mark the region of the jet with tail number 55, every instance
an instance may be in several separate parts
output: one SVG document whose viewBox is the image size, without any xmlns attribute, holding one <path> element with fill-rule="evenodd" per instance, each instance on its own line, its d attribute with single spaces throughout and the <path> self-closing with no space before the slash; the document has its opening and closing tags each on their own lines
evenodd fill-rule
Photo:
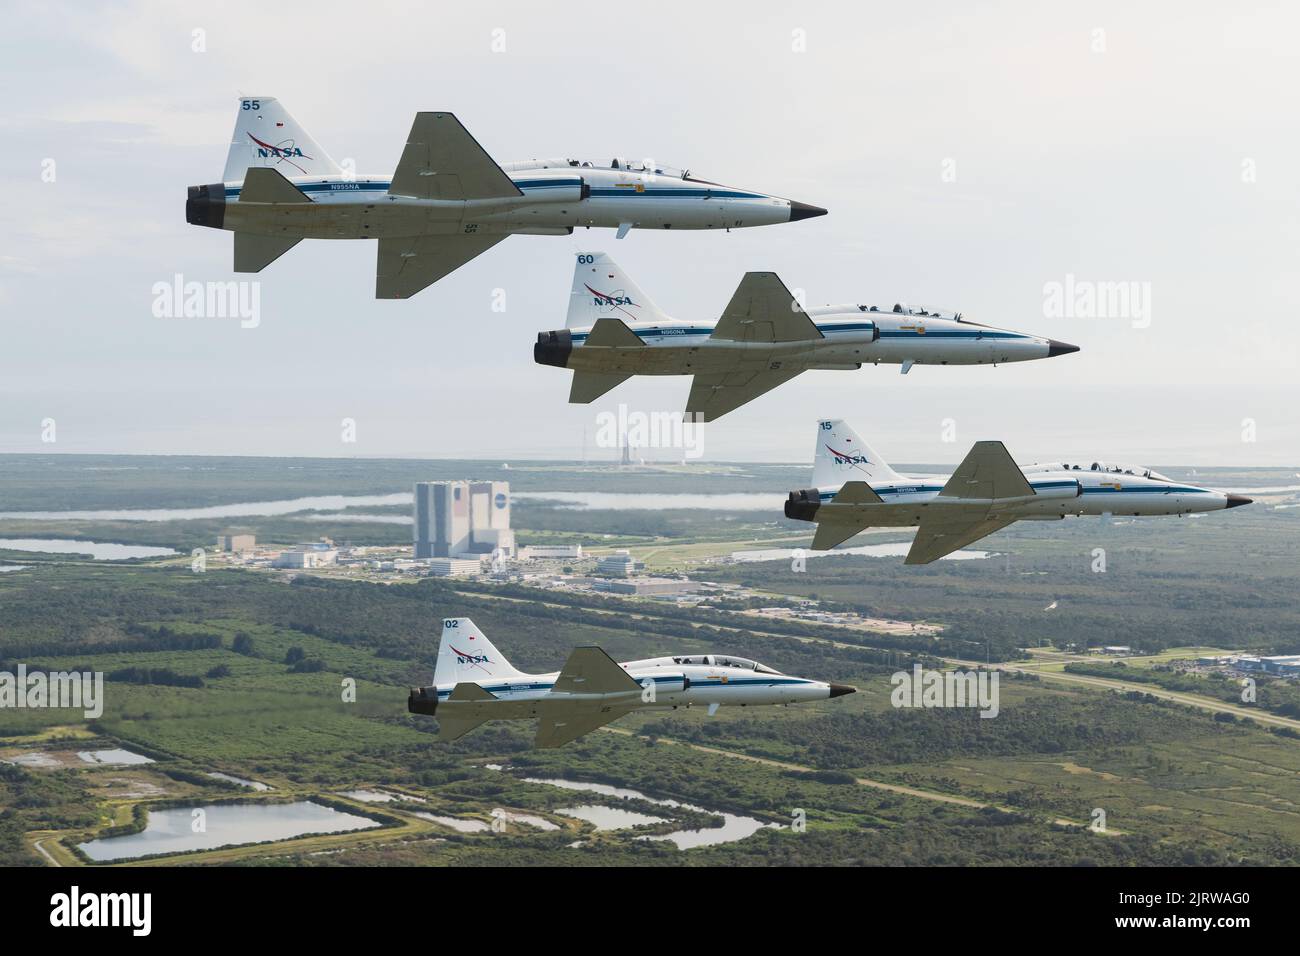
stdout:
<svg viewBox="0 0 1300 956">
<path fill-rule="evenodd" d="M 978 441 L 951 475 L 897 473 L 842 420 L 818 422 L 812 489 L 791 492 L 784 506 L 787 518 L 817 523 L 812 549 L 828 550 L 870 527 L 919 527 L 905 564 L 928 564 L 1020 520 L 1061 520 L 1068 515 L 1180 515 L 1221 510 L 1251 503 L 1246 496 L 1198 487 L 1175 481 L 1149 468 L 1096 462 L 1017 465 L 1000 441 Z"/>
<path fill-rule="evenodd" d="M 825 214 L 822 208 L 702 179 L 685 170 L 617 156 L 605 163 L 559 158 L 497 164 L 451 112 L 420 112 L 416 116 L 397 167 L 391 176 L 359 176 L 337 164 L 273 97 L 242 98 L 222 183 L 189 187 L 185 216 L 190 224 L 234 231 L 234 272 L 258 272 L 304 239 L 378 239 L 376 298 L 408 298 L 511 235 L 570 235 L 575 227 L 614 227 L 620 239 L 631 229 L 731 229 L 795 221 Z"/>
<path fill-rule="evenodd" d="M 783 674 L 752 660 L 733 656 L 692 654 L 617 663 L 597 645 L 575 647 L 561 671 L 545 674 L 526 674 L 514 668 L 469 618 L 444 619 L 433 685 L 410 689 L 408 711 L 438 717 L 440 740 L 453 741 L 489 720 L 539 718 L 535 747 L 556 748 L 636 710 L 703 706 L 711 716 L 722 706 L 749 706 L 826 700 L 852 693 L 856 688 Z"/>
<path fill-rule="evenodd" d="M 574 370 L 569 402 L 588 404 L 634 375 L 694 375 L 685 411 L 697 421 L 713 421 L 810 369 L 853 370 L 868 364 L 897 364 L 905 374 L 915 365 L 957 365 L 996 364 L 1047 358 L 1078 351 L 1076 346 L 1029 334 L 989 327 L 964 319 L 961 314 L 898 304 L 885 308 L 854 304 L 804 308 L 774 272 L 747 272 L 716 324 L 678 321 L 665 314 L 605 253 L 585 252 L 577 256 L 565 329 L 540 333 L 533 350 L 536 363 Z"/>
</svg>

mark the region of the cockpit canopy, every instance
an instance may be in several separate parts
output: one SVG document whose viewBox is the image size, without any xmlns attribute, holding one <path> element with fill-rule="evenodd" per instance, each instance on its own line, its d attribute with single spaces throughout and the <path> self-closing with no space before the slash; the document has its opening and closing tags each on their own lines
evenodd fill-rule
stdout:
<svg viewBox="0 0 1300 956">
<path fill-rule="evenodd" d="M 1066 471 L 1088 471 L 1092 472 L 1135 476 L 1157 481 L 1169 482 L 1172 480 L 1162 474 L 1144 466 L 1139 466 L 1110 463 L 1098 460 L 1084 463 L 1060 463 L 1059 468 Z"/>
<path fill-rule="evenodd" d="M 609 169 L 661 176 L 674 179 L 690 179 L 690 170 L 657 163 L 652 159 L 632 160 L 625 157 L 615 157 L 608 162 L 604 163 L 565 157 L 538 159 L 502 164 L 502 168 L 508 173 L 536 169 L 563 168 L 594 168 Z"/>
<path fill-rule="evenodd" d="M 769 674 L 779 674 L 780 672 L 755 661 L 738 657 L 714 655 L 697 655 L 671 658 L 675 664 L 686 666 L 706 666 L 732 668 L 754 671 Z"/>
<path fill-rule="evenodd" d="M 859 311 L 874 313 L 889 313 L 904 316 L 912 316 L 924 318 L 940 318 L 961 321 L 962 317 L 960 312 L 920 306 L 910 306 L 905 303 L 896 303 L 889 308 L 874 306 L 858 305 Z"/>
</svg>

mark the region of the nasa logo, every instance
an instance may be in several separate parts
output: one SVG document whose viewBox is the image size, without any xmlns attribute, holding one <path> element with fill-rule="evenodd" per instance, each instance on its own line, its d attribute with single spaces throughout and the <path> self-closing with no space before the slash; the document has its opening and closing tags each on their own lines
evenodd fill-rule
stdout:
<svg viewBox="0 0 1300 956">
<path fill-rule="evenodd" d="M 827 445 L 827 449 L 834 457 L 834 463 L 838 465 L 855 465 L 870 464 L 870 461 L 862 454 L 856 451 L 849 453 L 839 451 Z"/>
<path fill-rule="evenodd" d="M 494 501 L 496 508 L 501 509 L 506 508 L 508 501 L 507 496 L 503 493 L 498 493 L 495 497 Z"/>
<path fill-rule="evenodd" d="M 640 308 L 635 302 L 621 290 L 612 294 L 604 293 L 594 289 L 589 285 L 584 284 L 586 289 L 593 295 L 592 305 L 600 307 L 615 307 L 630 306 L 634 308 Z"/>
<path fill-rule="evenodd" d="M 463 651 L 452 646 L 452 650 L 457 656 L 459 665 L 467 665 L 480 666 L 484 664 L 490 664 L 491 662 L 485 654 L 476 654 Z"/>
<path fill-rule="evenodd" d="M 249 132 L 248 136 L 258 147 L 257 152 L 259 157 L 265 159 L 273 158 L 287 162 L 305 174 L 305 169 L 293 161 L 294 158 L 311 159 L 313 158 L 305 155 L 300 148 L 295 145 L 292 139 L 285 140 L 279 145 L 274 145 L 263 141 L 254 136 Z"/>
</svg>

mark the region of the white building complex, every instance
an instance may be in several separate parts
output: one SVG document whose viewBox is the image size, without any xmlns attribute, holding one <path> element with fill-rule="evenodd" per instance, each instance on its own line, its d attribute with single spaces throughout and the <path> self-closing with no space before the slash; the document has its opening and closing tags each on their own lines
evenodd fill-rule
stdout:
<svg viewBox="0 0 1300 956">
<path fill-rule="evenodd" d="M 516 552 L 514 534 L 510 527 L 510 498 L 508 481 L 444 481 L 416 483 L 414 489 L 414 546 L 416 559 L 463 557 L 477 559 L 484 554 L 512 558 Z"/>
<path fill-rule="evenodd" d="M 595 574 L 608 577 L 630 577 L 634 572 L 644 569 L 644 564 L 637 562 L 627 550 L 618 550 L 611 554 L 600 558 L 597 563 Z"/>
</svg>

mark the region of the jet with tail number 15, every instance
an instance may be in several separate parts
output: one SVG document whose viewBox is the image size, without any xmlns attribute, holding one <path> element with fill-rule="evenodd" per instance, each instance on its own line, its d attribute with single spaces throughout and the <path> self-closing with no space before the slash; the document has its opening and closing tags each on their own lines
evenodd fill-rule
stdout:
<svg viewBox="0 0 1300 956">
<path fill-rule="evenodd" d="M 450 112 L 418 112 L 395 172 L 390 176 L 359 176 L 338 165 L 273 97 L 242 98 L 222 183 L 189 187 L 185 216 L 190 224 L 234 231 L 234 272 L 259 272 L 303 239 L 378 239 L 376 298 L 408 298 L 511 235 L 570 235 L 576 227 L 614 227 L 620 239 L 631 229 L 729 229 L 789 222 L 826 214 L 826 209 L 698 178 L 686 170 L 618 157 L 602 163 L 560 157 L 498 165 Z"/>
<path fill-rule="evenodd" d="M 1092 461 L 1085 464 L 1057 463 L 1018 466 L 1000 441 L 978 441 L 952 475 L 906 475 L 896 472 L 842 420 L 818 422 L 812 488 L 790 493 L 784 509 L 788 518 L 817 523 L 812 549 L 826 551 L 870 527 L 919 527 L 905 564 L 928 564 L 1020 520 L 1061 520 L 1067 515 L 1180 515 L 1221 510 L 1251 503 L 1248 497 L 1179 483 L 1149 468 Z"/>
<path fill-rule="evenodd" d="M 410 690 L 408 711 L 438 717 L 440 740 L 453 741 L 489 720 L 540 718 L 535 747 L 556 748 L 636 710 L 704 706 L 711 717 L 721 705 L 747 706 L 818 701 L 854 693 L 854 687 L 786 675 L 754 661 L 733 656 L 692 654 L 618 663 L 596 645 L 574 647 L 562 671 L 545 674 L 526 674 L 514 668 L 469 618 L 444 619 L 433 685 Z"/>
<path fill-rule="evenodd" d="M 578 253 L 565 329 L 540 333 L 533 350 L 536 363 L 574 370 L 569 403 L 589 403 L 634 375 L 694 375 L 685 411 L 699 422 L 713 421 L 808 370 L 855 370 L 866 364 L 898 364 L 905 375 L 913 365 L 959 365 L 996 364 L 1048 358 L 1079 351 L 1077 346 L 1034 335 L 990 327 L 964 319 L 961 314 L 899 304 L 889 308 L 852 304 L 804 308 L 774 272 L 747 272 L 716 323 L 677 321 L 668 316 L 603 252 Z"/>
</svg>

